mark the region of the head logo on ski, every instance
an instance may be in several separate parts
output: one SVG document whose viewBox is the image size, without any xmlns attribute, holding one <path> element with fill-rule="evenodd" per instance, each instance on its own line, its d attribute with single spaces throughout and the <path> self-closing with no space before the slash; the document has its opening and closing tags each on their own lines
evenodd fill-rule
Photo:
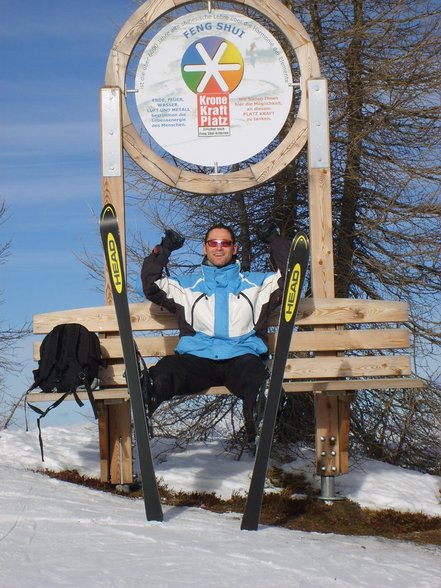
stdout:
<svg viewBox="0 0 441 588">
<path fill-rule="evenodd" d="M 112 233 L 109 233 L 107 240 L 107 254 L 110 260 L 111 264 L 110 263 L 111 276 L 115 288 L 118 294 L 121 294 L 123 286 L 122 275 L 122 268 L 115 239 Z"/>
</svg>

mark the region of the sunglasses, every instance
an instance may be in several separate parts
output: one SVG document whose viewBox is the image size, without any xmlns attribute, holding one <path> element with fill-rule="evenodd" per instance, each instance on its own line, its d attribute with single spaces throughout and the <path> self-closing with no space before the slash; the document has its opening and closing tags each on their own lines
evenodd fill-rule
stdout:
<svg viewBox="0 0 441 588">
<path fill-rule="evenodd" d="M 206 241 L 206 244 L 210 247 L 216 247 L 219 245 L 223 248 L 231 247 L 233 243 L 231 240 L 211 239 Z"/>
</svg>

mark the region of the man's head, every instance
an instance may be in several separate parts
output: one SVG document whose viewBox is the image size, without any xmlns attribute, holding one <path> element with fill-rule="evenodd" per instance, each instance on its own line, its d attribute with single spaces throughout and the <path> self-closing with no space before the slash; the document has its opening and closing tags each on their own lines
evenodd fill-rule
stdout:
<svg viewBox="0 0 441 588">
<path fill-rule="evenodd" d="M 219 223 L 209 228 L 205 236 L 203 248 L 204 253 L 208 261 L 213 265 L 217 267 L 223 267 L 232 261 L 234 256 L 236 256 L 238 248 L 235 239 L 234 231 L 229 226 Z"/>
</svg>

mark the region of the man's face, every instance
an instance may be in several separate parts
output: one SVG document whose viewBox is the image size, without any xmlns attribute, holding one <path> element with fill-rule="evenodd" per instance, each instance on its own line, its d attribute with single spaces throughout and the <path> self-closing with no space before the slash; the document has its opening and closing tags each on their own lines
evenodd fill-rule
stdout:
<svg viewBox="0 0 441 588">
<path fill-rule="evenodd" d="M 232 258 L 237 252 L 237 244 L 233 244 L 231 235 L 228 230 L 220 228 L 218 229 L 212 229 L 208 235 L 206 243 L 204 243 L 203 250 L 209 262 L 218 267 L 222 267 L 231 262 Z"/>
</svg>

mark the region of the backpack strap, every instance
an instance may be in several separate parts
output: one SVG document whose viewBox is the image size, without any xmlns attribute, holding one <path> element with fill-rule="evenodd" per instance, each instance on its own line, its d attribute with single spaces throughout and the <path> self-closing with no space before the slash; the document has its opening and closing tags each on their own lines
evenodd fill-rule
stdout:
<svg viewBox="0 0 441 588">
<path fill-rule="evenodd" d="M 78 325 L 79 329 L 78 334 L 78 358 L 81 366 L 88 364 L 93 356 L 95 359 L 100 354 L 98 338 L 95 333 L 90 332 L 87 328 L 81 325 Z M 94 415 L 95 419 L 98 419 L 98 414 L 92 389 L 87 379 L 86 375 L 82 370 L 77 374 L 80 380 L 86 389 L 88 396 Z M 101 364 L 101 358 L 99 358 L 100 362 Z"/>
<path fill-rule="evenodd" d="M 77 350 L 77 356 L 80 364 L 85 365 L 89 363 L 91 354 L 96 352 L 92 348 L 92 333 L 85 327 L 81 325 L 78 325 L 79 329 L 78 335 Z"/>
<path fill-rule="evenodd" d="M 77 349 L 79 345 L 80 341 L 80 337 L 81 325 L 75 323 L 71 323 L 66 330 L 63 342 L 62 349 L 62 359 L 63 361 L 59 368 L 63 369 L 72 362 L 72 360 L 76 359 L 77 353 Z"/>
<path fill-rule="evenodd" d="M 84 372 L 81 372 L 78 374 L 81 381 L 85 387 L 88 394 L 89 401 L 91 405 L 94 415 L 95 419 L 98 419 L 98 414 L 96 405 L 92 389 L 88 381 Z M 73 390 L 74 397 L 78 398 L 76 390 Z"/>
<path fill-rule="evenodd" d="M 33 411 L 40 415 L 37 420 L 37 424 L 39 433 L 39 441 L 42 461 L 44 462 L 44 456 L 42 435 L 40 422 L 50 411 L 58 406 L 70 393 L 70 392 L 65 393 L 45 410 L 40 409 L 40 408 L 29 403 L 26 403 Z M 75 400 L 80 407 L 84 405 L 76 393 L 74 393 Z"/>
<path fill-rule="evenodd" d="M 75 357 L 80 366 L 78 377 L 88 394 L 88 396 L 94 415 L 95 419 L 98 419 L 98 414 L 95 401 L 93 396 L 92 389 L 87 379 L 86 374 L 81 370 L 82 366 L 86 364 L 89 358 L 91 334 L 85 326 L 75 323 L 70 326 L 74 334 L 72 338 L 72 345 L 69 350 L 68 360 L 70 356 Z M 70 391 L 74 396 L 77 403 L 81 402 L 77 395 L 76 388 L 72 388 Z"/>
</svg>

